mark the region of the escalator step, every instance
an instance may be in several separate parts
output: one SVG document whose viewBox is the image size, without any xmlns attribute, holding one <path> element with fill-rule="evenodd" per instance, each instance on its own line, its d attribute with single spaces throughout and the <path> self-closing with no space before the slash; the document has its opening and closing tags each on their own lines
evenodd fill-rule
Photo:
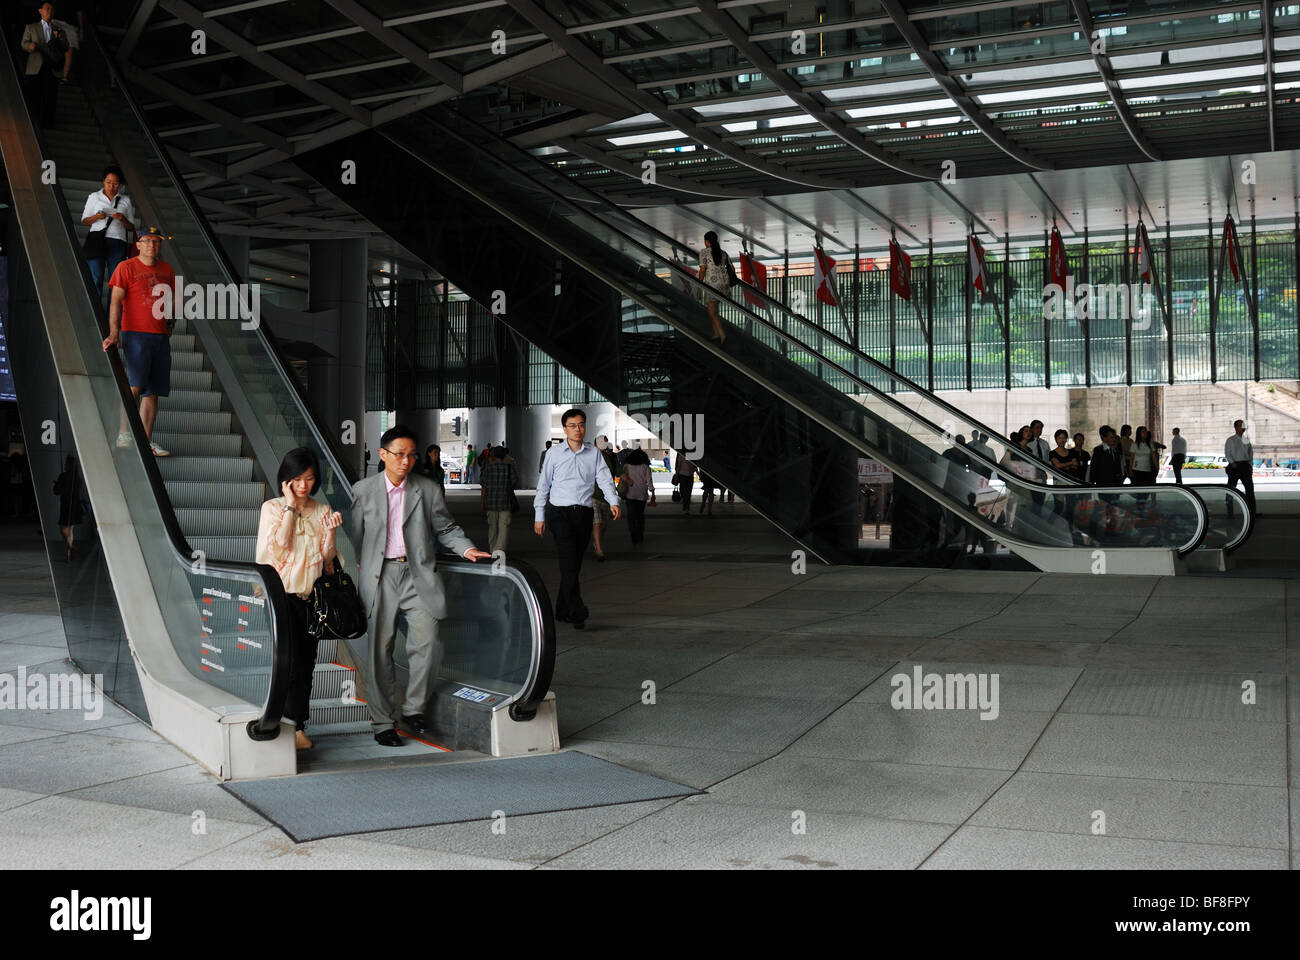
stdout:
<svg viewBox="0 0 1300 960">
<path fill-rule="evenodd" d="M 244 508 L 257 511 L 266 499 L 263 483 L 258 482 L 227 482 L 204 480 L 176 480 L 166 482 L 166 488 L 174 509 L 187 508 Z"/>
<path fill-rule="evenodd" d="M 213 388 L 213 377 L 211 371 L 202 370 L 198 371 L 184 370 L 174 370 L 171 375 L 171 385 L 173 392 L 184 390 L 207 391 Z"/>
<path fill-rule="evenodd" d="M 157 460 L 164 481 L 185 481 L 252 482 L 254 465 L 252 458 L 236 457 L 190 457 L 175 455 Z"/>
<path fill-rule="evenodd" d="M 329 662 L 321 662 L 318 653 L 318 661 L 312 677 L 312 700 L 333 701 L 341 704 L 345 682 L 350 680 L 355 681 L 354 671 L 341 667 Z M 356 691 L 355 686 L 348 693 L 355 696 Z"/>
<path fill-rule="evenodd" d="M 207 391 L 176 389 L 173 384 L 173 389 L 165 400 L 166 406 L 173 411 L 208 412 L 216 413 L 221 411 L 222 394 L 216 391 Z"/>
<path fill-rule="evenodd" d="M 176 456 L 189 457 L 241 457 L 243 437 L 236 434 L 211 434 L 187 432 L 169 432 L 161 426 L 163 414 L 159 413 L 159 425 L 153 437 L 153 441 Z"/>
<path fill-rule="evenodd" d="M 239 537 L 220 537 L 186 536 L 192 549 L 202 551 L 205 556 L 213 560 L 241 562 L 253 562 L 255 558 L 255 536 Z"/>
<path fill-rule="evenodd" d="M 203 369 L 203 355 L 197 352 L 181 352 L 173 354 L 171 362 L 173 371 L 199 371 Z"/>
<path fill-rule="evenodd" d="M 199 508 L 176 508 L 175 513 L 178 521 L 188 540 L 205 537 L 255 537 L 258 529 L 259 514 L 256 509 L 211 507 Z"/>
<path fill-rule="evenodd" d="M 173 355 L 177 352 L 192 352 L 196 351 L 196 337 L 193 333 L 179 334 L 174 331 L 170 339 L 170 344 Z"/>
<path fill-rule="evenodd" d="M 229 434 L 232 428 L 232 415 L 228 412 L 197 412 L 171 409 L 164 398 L 160 402 L 156 421 L 157 429 L 167 433 L 200 434 Z"/>
<path fill-rule="evenodd" d="M 369 717 L 367 708 L 365 704 L 345 704 L 336 698 L 332 700 L 312 700 L 310 705 L 309 724 L 318 725 L 348 723 L 359 723 L 368 721 Z"/>
</svg>

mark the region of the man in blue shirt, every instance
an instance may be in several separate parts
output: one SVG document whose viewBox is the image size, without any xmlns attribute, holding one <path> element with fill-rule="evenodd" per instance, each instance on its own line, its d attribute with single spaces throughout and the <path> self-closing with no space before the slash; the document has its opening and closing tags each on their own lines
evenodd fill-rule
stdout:
<svg viewBox="0 0 1300 960">
<path fill-rule="evenodd" d="M 600 485 L 615 520 L 621 516 L 620 502 L 612 475 L 604 459 L 593 445 L 585 443 L 585 413 L 577 408 L 564 411 L 562 419 L 566 442 L 552 446 L 543 461 L 535 498 L 535 533 L 542 537 L 549 525 L 556 544 L 561 577 L 561 582 L 555 605 L 555 620 L 573 623 L 577 630 L 584 627 L 589 612 L 580 595 L 579 574 L 583 556 L 591 539 L 593 520 L 592 496 L 596 485 Z"/>
</svg>

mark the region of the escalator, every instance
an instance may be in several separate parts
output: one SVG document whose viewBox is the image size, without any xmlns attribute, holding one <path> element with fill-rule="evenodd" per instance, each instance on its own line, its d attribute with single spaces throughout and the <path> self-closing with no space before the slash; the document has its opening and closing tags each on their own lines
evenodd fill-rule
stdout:
<svg viewBox="0 0 1300 960">
<path fill-rule="evenodd" d="M 306 153 L 297 163 L 338 196 L 480 302 L 504 301 L 504 322 L 581 375 L 610 399 L 651 423 L 698 418 L 706 430 L 701 465 L 816 555 L 833 562 L 859 562 L 856 458 L 871 457 L 893 471 L 896 483 L 1043 570 L 1174 573 L 1180 558 L 1208 542 L 1234 546 L 1249 534 L 1250 515 L 1240 494 L 1224 492 L 1227 505 L 1211 509 L 1197 492 L 1169 485 L 1102 489 L 1039 480 L 1047 471 L 1012 451 L 990 448 L 990 456 L 966 449 L 951 457 L 956 411 L 771 299 L 749 310 L 738 295 L 722 298 L 731 325 L 725 349 L 710 343 L 707 314 L 694 295 L 699 285 L 674 250 L 647 234 L 649 228 L 574 186 L 552 182 L 563 177 L 465 119 L 445 111 Z M 580 323 L 533 305 L 546 292 L 590 284 L 593 277 L 617 290 L 633 308 L 596 313 Z M 337 173 L 345 159 L 357 163 L 357 184 L 339 185 Z M 545 267 L 546 290 L 529 285 L 528 270 Z M 601 344 L 599 357 L 582 359 L 592 341 Z"/>
<path fill-rule="evenodd" d="M 149 451 L 116 348 L 102 350 L 108 320 L 80 253 L 80 239 L 71 214 L 97 186 L 107 156 L 123 167 L 140 223 L 156 223 L 177 240 L 162 255 L 187 282 L 226 291 L 239 280 L 124 82 L 115 72 L 89 30 L 82 53 L 90 97 L 64 87 L 58 130 L 37 132 L 26 114 L 13 65 L 0 67 L 0 94 L 12 106 L 0 123 L 0 142 L 16 217 L 11 218 L 9 341 L 25 434 L 50 440 L 31 459 L 37 490 L 48 490 L 68 454 L 78 458 L 96 525 L 77 562 L 51 564 L 71 657 L 86 672 L 103 676 L 106 692 L 220 776 L 237 778 L 295 772 L 293 736 L 279 736 L 288 675 L 287 605 L 274 569 L 252 562 L 259 506 L 271 493 L 280 460 L 291 448 L 310 447 L 323 467 L 319 497 L 349 518 L 353 456 L 318 426 L 267 330 L 212 302 L 177 319 L 172 338 L 172 394 L 161 399 L 153 440 L 173 454 L 157 459 Z M 549 600 L 535 570 L 514 561 L 486 566 L 451 558 L 441 565 L 450 615 L 442 623 L 445 657 L 429 712 L 434 735 L 443 746 L 488 752 L 538 749 L 553 721 L 553 699 L 547 698 L 555 651 Z M 320 644 L 310 720 L 318 733 L 368 733 L 363 680 L 355 670 L 365 640 Z M 337 542 L 345 565 L 355 569 L 354 547 L 343 535 Z M 132 442 L 118 446 L 119 423 L 126 422 Z M 477 699 L 451 697 L 469 687 Z M 55 528 L 45 503 L 45 529 Z"/>
</svg>

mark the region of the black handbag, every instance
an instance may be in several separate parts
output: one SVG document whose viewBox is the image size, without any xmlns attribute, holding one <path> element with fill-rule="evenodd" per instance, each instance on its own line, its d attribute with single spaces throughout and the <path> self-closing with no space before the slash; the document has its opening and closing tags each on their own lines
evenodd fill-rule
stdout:
<svg viewBox="0 0 1300 960">
<path fill-rule="evenodd" d="M 87 260 L 96 260 L 105 259 L 107 255 L 106 248 L 106 238 L 107 228 L 100 230 L 92 230 L 87 236 L 83 246 L 83 251 Z"/>
<path fill-rule="evenodd" d="M 340 568 L 335 573 L 319 575 L 313 586 L 309 609 L 308 634 L 315 639 L 356 639 L 365 634 L 367 627 L 366 617 L 359 595 L 351 578 Z"/>
</svg>

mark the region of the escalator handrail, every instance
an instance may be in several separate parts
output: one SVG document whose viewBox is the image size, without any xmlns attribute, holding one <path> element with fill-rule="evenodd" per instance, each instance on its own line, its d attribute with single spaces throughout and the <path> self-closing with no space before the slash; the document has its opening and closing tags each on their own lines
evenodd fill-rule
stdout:
<svg viewBox="0 0 1300 960">
<path fill-rule="evenodd" d="M 283 704 L 287 695 L 291 652 L 289 644 L 281 642 L 281 625 L 291 622 L 286 592 L 274 568 L 265 564 L 237 561 L 210 560 L 204 557 L 204 570 L 232 578 L 258 582 L 266 592 L 272 649 L 272 671 L 265 702 L 261 705 L 259 718 L 249 723 L 249 733 L 257 739 L 271 739 L 278 735 Z M 133 441 L 131 448 L 140 460 L 173 557 L 180 566 L 189 567 L 196 557 L 177 519 L 155 458 L 144 453 L 151 450 L 126 373 L 118 346 L 113 345 L 105 353 L 120 402 L 127 413 L 127 422 Z M 82 292 L 90 304 L 101 338 L 106 339 L 109 332 L 108 319 L 100 298 L 95 293 L 86 260 L 78 254 L 74 257 L 78 265 Z M 81 250 L 70 213 L 58 182 L 47 184 L 60 215 L 60 225 L 67 242 L 73 250 Z M 11 107 L 19 118 L 25 118 L 39 158 L 48 157 L 43 132 L 31 121 L 24 98 L 18 97 Z M 16 69 L 11 58 L 5 57 L 11 67 L 5 70 L 4 80 L 18 87 Z"/>
<path fill-rule="evenodd" d="M 393 145 L 500 214 L 536 236 L 557 251 L 637 302 L 672 328 L 698 341 L 703 348 L 839 437 L 854 448 L 868 453 L 908 481 L 927 488 L 930 496 L 976 525 L 992 528 L 986 521 L 971 518 L 966 504 L 960 504 L 943 489 L 931 483 L 917 479 L 912 470 L 900 466 L 892 457 L 875 449 L 869 442 L 834 423 L 782 388 L 760 378 L 729 353 L 706 344 L 701 336 L 672 317 L 668 311 L 650 304 L 616 282 L 595 263 L 553 236 L 543 236 L 538 227 L 521 221 L 519 216 L 512 216 L 498 195 L 489 195 L 455 174 L 437 166 L 411 146 L 381 133 Z M 1181 547 L 1162 547 L 1183 556 L 1198 547 L 1208 532 L 1209 527 L 1207 506 L 1196 493 L 1184 487 L 1181 494 L 1187 498 L 1197 517 L 1196 535 Z M 1035 543 L 1004 531 L 987 532 L 987 536 L 1035 549 L 1053 548 L 1058 545 Z M 1123 495 L 1134 491 L 1167 494 L 1172 492 L 1170 484 L 1147 488 L 1095 488 L 1097 497 L 1103 493 Z M 1054 488 L 1015 477 L 1015 483 L 1051 493 Z M 823 388 L 846 400 L 847 396 L 819 378 L 812 378 Z M 943 434 L 937 427 L 908 410 L 914 422 L 926 423 L 938 436 Z M 451 136 L 476 149 L 466 138 L 438 123 Z M 787 336 L 760 318 L 755 318 L 778 336 Z M 826 359 L 826 364 L 841 370 L 846 377 L 853 377 L 832 361 Z M 673 296 L 686 296 L 669 283 Z M 756 339 L 748 338 L 768 351 L 772 348 Z M 652 257 L 663 260 L 658 254 L 648 251 Z M 634 264 L 633 273 L 641 272 Z M 999 469 L 1005 477 L 1008 471 Z"/>
<path fill-rule="evenodd" d="M 1208 533 L 1209 527 L 1208 509 L 1198 494 L 1187 487 L 1181 487 L 1179 495 L 1189 500 L 1198 517 L 1197 533 L 1184 547 L 1169 547 L 1184 556 L 1198 547 Z M 1132 494 L 1136 492 L 1152 492 L 1173 495 L 1172 485 L 1167 484 L 1149 487 L 1092 487 L 1088 485 L 1074 484 L 1070 487 L 1075 490 L 1092 489 L 1097 491 L 1093 496 Z M 906 414 L 912 422 L 925 426 L 935 436 L 942 436 L 945 432 L 926 418 L 904 406 L 889 395 L 872 389 L 870 392 L 892 407 Z M 1009 473 L 1006 467 L 982 455 L 970 448 L 963 448 L 963 452 L 973 460 L 978 460 L 1004 477 Z M 753 320 L 776 336 L 801 347 L 802 343 L 794 336 L 776 327 L 762 317 L 754 316 Z M 1015 483 L 1036 492 L 1050 493 L 1059 491 L 1045 483 L 1016 476 Z M 432 166 L 431 162 L 410 146 L 383 134 L 390 142 L 422 163 Z M 484 150 L 457 131 L 434 121 L 447 135 L 475 149 Z M 851 381 L 861 383 L 857 377 L 833 360 L 822 358 L 821 362 Z M 628 238 L 651 257 L 663 263 L 663 257 L 634 238 Z M 553 197 L 564 198 L 545 184 L 538 184 L 530 176 L 530 180 Z M 477 193 L 482 201 L 494 207 L 504 216 L 508 216 L 501 206 Z M 582 259 L 575 257 L 573 251 L 564 251 L 565 255 L 582 264 Z M 1036 460 L 1026 458 L 1025 462 L 1031 464 L 1036 468 L 1042 465 Z M 604 276 L 601 272 L 584 263 L 585 267 L 598 276 Z M 896 471 L 907 477 L 911 472 L 905 469 Z M 671 326 L 676 326 L 666 317 L 660 317 Z M 1030 547 L 1040 545 L 1025 541 Z M 711 293 L 726 294 L 711 289 Z M 447 176 L 446 171 L 439 171 L 443 176 Z M 469 189 L 467 185 L 461 184 L 462 188 Z M 676 287 L 668 285 L 676 293 Z M 755 338 L 754 343 L 763 343 Z M 824 383 L 821 378 L 814 378 Z"/>
<path fill-rule="evenodd" d="M 93 27 L 87 24 L 86 38 L 109 72 L 123 100 L 130 109 L 156 157 L 162 165 L 170 182 L 198 227 L 202 241 L 207 247 L 228 282 L 238 282 L 240 278 L 224 249 L 216 239 L 206 218 L 201 213 L 184 177 L 180 175 L 166 147 L 160 140 L 145 115 L 133 90 Z M 303 416 L 312 437 L 330 462 L 326 464 L 344 484 L 344 493 L 349 493 L 358 476 L 341 445 L 332 435 L 320 429 L 297 380 L 292 373 L 276 338 L 263 317 L 252 332 L 258 337 L 277 372 Z M 220 350 L 222 345 L 215 343 L 211 347 Z"/>
<path fill-rule="evenodd" d="M 511 712 L 518 719 L 525 719 L 549 689 L 555 657 L 554 620 L 546 587 L 539 574 L 528 565 L 507 558 L 505 566 L 518 571 L 531 594 L 530 602 L 540 613 L 537 633 L 533 636 L 530 673 L 524 687 L 511 699 Z M 198 224 L 204 241 L 229 281 L 235 280 L 237 275 L 230 260 L 216 238 L 168 152 L 148 122 L 132 89 L 94 31 L 89 29 L 90 39 L 115 80 L 122 95 L 194 221 Z M 333 469 L 345 495 L 350 497 L 352 486 L 359 478 L 335 437 L 320 428 L 296 378 L 291 374 L 273 332 L 263 320 L 255 331 L 263 344 L 283 383 L 287 386 L 304 422 L 329 462 L 322 465 Z"/>
<path fill-rule="evenodd" d="M 1001 434 L 848 342 L 768 295 L 765 291 L 742 280 L 738 282 L 746 294 L 760 298 L 767 307 L 789 315 L 817 330 L 822 337 L 848 353 L 856 360 L 876 369 L 910 391 L 917 394 L 1002 444 Z M 585 185 L 566 177 L 565 181 L 600 205 L 608 209 L 622 221 L 633 225 L 644 233 L 655 235 L 663 242 L 697 256 L 699 252 L 631 214 Z M 545 167 L 556 176 L 563 176 L 504 137 L 495 137 L 478 121 L 453 109 L 457 117 L 478 128 L 495 145 L 503 145 L 534 165 Z M 1083 486 L 1087 485 L 1045 463 L 1033 460 L 1034 466 L 1039 466 L 1064 485 Z M 766 323 L 744 304 L 730 297 L 726 291 L 714 291 L 749 319 Z M 554 188 L 525 173 L 537 185 L 570 204 L 574 203 Z M 823 362 L 831 363 L 818 348 L 797 339 L 801 347 Z M 859 377 L 850 377 L 873 394 L 881 394 L 879 388 L 861 381 Z M 599 215 L 584 208 L 581 212 L 599 219 Z M 701 285 L 697 278 L 686 277 L 696 285 Z M 645 248 L 658 257 L 663 258 L 651 248 Z"/>
</svg>

